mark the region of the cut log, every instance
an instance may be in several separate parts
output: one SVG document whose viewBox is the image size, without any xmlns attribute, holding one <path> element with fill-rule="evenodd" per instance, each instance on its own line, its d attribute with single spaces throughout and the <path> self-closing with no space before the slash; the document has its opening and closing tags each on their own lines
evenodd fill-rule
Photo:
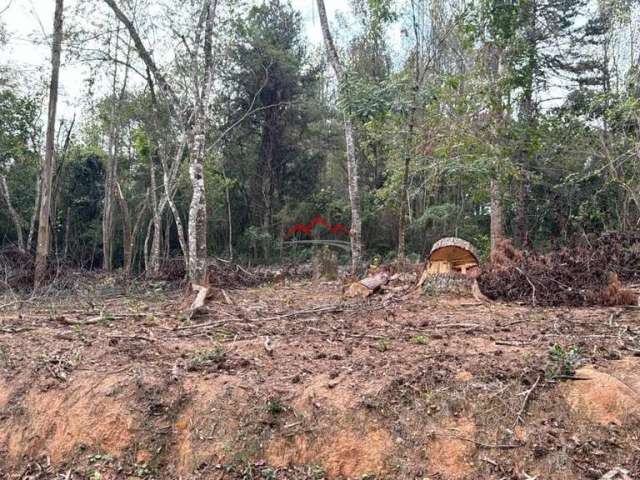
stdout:
<svg viewBox="0 0 640 480">
<path fill-rule="evenodd" d="M 186 314 L 187 320 L 189 320 L 203 308 L 206 300 L 209 293 L 209 287 L 207 287 L 195 284 L 192 284 L 192 291 L 196 292 L 196 296 Z"/>
<path fill-rule="evenodd" d="M 357 282 L 352 283 L 345 292 L 345 297 L 350 298 L 360 297 L 364 298 L 368 297 L 377 291 L 383 286 L 387 284 L 389 280 L 388 274 L 384 273 L 378 273 L 378 274 L 368 277 Z"/>
</svg>

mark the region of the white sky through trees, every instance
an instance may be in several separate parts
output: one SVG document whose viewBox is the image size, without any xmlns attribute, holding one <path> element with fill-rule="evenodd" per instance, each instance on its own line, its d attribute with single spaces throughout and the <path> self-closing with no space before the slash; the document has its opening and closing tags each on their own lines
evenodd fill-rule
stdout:
<svg viewBox="0 0 640 480">
<path fill-rule="evenodd" d="M 46 84 L 49 78 L 50 40 L 52 32 L 55 3 L 53 0 L 0 0 L 0 23 L 4 24 L 8 37 L 8 44 L 0 50 L 0 65 L 7 65 L 17 75 L 13 86 L 32 92 Z M 70 118 L 74 113 L 81 115 L 82 106 L 81 102 L 87 91 L 86 81 L 91 75 L 88 66 L 79 61 L 70 59 L 64 54 L 60 77 L 60 95 L 59 116 Z M 306 36 L 312 46 L 321 46 L 322 35 L 316 13 L 315 0 L 291 0 L 292 6 L 302 14 Z M 338 12 L 346 13 L 350 8 L 344 0 L 325 0 L 329 15 L 333 19 Z M 71 13 L 82 0 L 65 0 L 65 21 L 69 21 Z M 256 5 L 262 2 L 255 0 Z"/>
</svg>

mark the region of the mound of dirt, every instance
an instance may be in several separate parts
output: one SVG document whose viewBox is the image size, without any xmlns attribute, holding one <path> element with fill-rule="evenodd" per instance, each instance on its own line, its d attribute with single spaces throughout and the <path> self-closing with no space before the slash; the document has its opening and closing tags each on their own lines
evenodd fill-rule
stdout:
<svg viewBox="0 0 640 480">
<path fill-rule="evenodd" d="M 436 473 L 449 480 L 461 480 L 470 477 L 475 468 L 474 463 L 475 445 L 467 439 L 475 437 L 475 424 L 469 419 L 460 419 L 456 421 L 450 419 L 433 434 L 434 438 L 426 447 L 426 456 L 430 471 Z"/>
<path fill-rule="evenodd" d="M 605 426 L 612 424 L 622 426 L 635 416 L 636 420 L 640 419 L 640 360 L 631 359 L 614 363 L 609 374 L 589 366 L 580 369 L 575 373 L 578 377 L 588 379 L 576 381 L 564 387 L 563 391 L 564 397 L 571 408 L 575 416 L 593 423 Z"/>
<path fill-rule="evenodd" d="M 319 437 L 315 437 L 308 435 L 299 435 L 292 438 L 276 439 L 267 447 L 266 458 L 268 463 L 278 468 L 288 467 L 294 465 L 321 465 L 330 478 L 363 478 L 369 475 L 380 475 L 384 470 L 385 462 L 389 456 L 393 443 L 389 434 L 386 430 L 368 425 L 366 431 L 362 432 L 350 429 L 338 428 Z"/>
<path fill-rule="evenodd" d="M 118 394 L 120 386 L 124 379 L 115 375 L 108 375 L 101 378 L 86 374 L 76 379 L 68 389 L 62 392 L 55 389 L 40 392 L 38 388 L 31 389 L 20 402 L 20 415 L 15 416 L 8 424 L 4 423 L 0 436 L 0 449 L 6 451 L 10 460 L 15 462 L 24 457 L 37 457 L 46 454 L 52 462 L 58 463 L 69 458 L 83 445 L 90 445 L 109 455 L 118 455 L 124 452 L 131 444 L 136 424 L 135 416 L 127 398 Z"/>
</svg>

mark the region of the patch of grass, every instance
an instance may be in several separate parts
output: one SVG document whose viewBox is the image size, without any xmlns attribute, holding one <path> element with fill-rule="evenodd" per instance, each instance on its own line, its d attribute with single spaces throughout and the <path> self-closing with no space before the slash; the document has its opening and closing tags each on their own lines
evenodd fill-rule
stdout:
<svg viewBox="0 0 640 480">
<path fill-rule="evenodd" d="M 151 477 L 155 476 L 156 472 L 152 468 L 147 465 L 143 464 L 136 464 L 134 467 L 133 471 L 136 477 L 144 478 Z"/>
<path fill-rule="evenodd" d="M 212 348 L 198 351 L 193 354 L 188 364 L 188 370 L 197 370 L 204 367 L 218 364 L 224 360 L 226 355 L 226 352 L 223 346 L 219 344 L 215 344 Z"/>
<path fill-rule="evenodd" d="M 390 341 L 386 339 L 382 339 L 378 341 L 377 347 L 380 352 L 385 352 L 389 350 L 391 345 Z"/>
<path fill-rule="evenodd" d="M 15 366 L 14 362 L 8 350 L 5 346 L 1 345 L 0 346 L 0 367 L 11 369 Z"/>
<path fill-rule="evenodd" d="M 418 336 L 413 337 L 413 341 L 418 344 L 421 345 L 427 345 L 428 343 L 428 339 L 427 337 L 422 335 L 418 335 Z"/>
<path fill-rule="evenodd" d="M 276 397 L 268 400 L 267 403 L 267 410 L 272 416 L 276 416 L 281 414 L 286 411 L 286 407 L 282 400 Z"/>
<path fill-rule="evenodd" d="M 89 456 L 88 460 L 90 464 L 94 464 L 100 462 L 109 463 L 113 461 L 114 460 L 113 456 L 112 456 L 108 454 L 94 454 Z"/>
<path fill-rule="evenodd" d="M 567 349 L 557 344 L 550 348 L 548 353 L 550 362 L 546 370 L 546 375 L 548 379 L 555 379 L 564 376 L 573 376 L 577 367 L 582 363 L 582 351 L 577 347 L 572 347 Z"/>
<path fill-rule="evenodd" d="M 326 478 L 326 474 L 325 470 L 321 466 L 313 465 L 312 466 L 308 466 L 305 473 L 307 474 L 309 479 L 312 480 L 323 480 Z"/>
</svg>

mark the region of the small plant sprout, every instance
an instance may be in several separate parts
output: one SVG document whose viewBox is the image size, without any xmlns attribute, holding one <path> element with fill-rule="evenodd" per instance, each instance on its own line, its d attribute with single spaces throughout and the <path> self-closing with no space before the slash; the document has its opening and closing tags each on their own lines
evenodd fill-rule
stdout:
<svg viewBox="0 0 640 480">
<path fill-rule="evenodd" d="M 577 347 L 572 347 L 568 349 L 556 344 L 549 349 L 549 357 L 551 364 L 546 368 L 546 378 L 553 379 L 560 377 L 569 377 L 574 375 L 576 369 L 583 362 L 581 350 Z"/>
</svg>

